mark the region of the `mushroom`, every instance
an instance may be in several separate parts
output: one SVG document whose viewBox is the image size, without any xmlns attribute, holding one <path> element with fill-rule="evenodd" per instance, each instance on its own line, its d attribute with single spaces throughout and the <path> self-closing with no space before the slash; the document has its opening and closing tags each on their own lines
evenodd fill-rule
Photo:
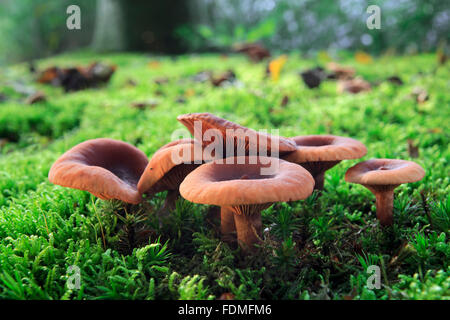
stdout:
<svg viewBox="0 0 450 320">
<path fill-rule="evenodd" d="M 323 190 L 324 184 L 324 175 L 327 170 L 333 167 L 343 160 L 350 159 L 355 159 L 363 157 L 367 152 L 366 147 L 360 142 L 351 138 L 329 135 L 309 135 L 305 136 L 298 136 L 291 138 L 297 145 L 296 151 L 280 157 L 285 160 L 299 164 L 309 171 L 314 178 L 316 190 Z"/>
<path fill-rule="evenodd" d="M 104 138 L 100 138 L 86 141 L 77 145 L 66 152 L 53 164 L 49 172 L 48 178 L 51 183 L 63 186 L 87 191 L 101 199 L 116 199 L 133 204 L 138 204 L 143 199 L 137 189 L 137 183 L 148 162 L 147 157 L 144 153 L 135 147 L 127 143 L 116 140 Z"/>
<path fill-rule="evenodd" d="M 161 215 L 167 214 L 171 210 L 175 210 L 175 203 L 179 196 L 179 186 L 187 174 L 203 163 L 203 157 L 201 145 L 199 150 L 195 150 L 195 141 L 192 139 L 180 139 L 169 143 L 157 150 L 146 167 L 137 185 L 137 189 L 141 194 L 145 193 L 151 195 L 164 191 L 168 192 L 165 202 L 159 213 Z"/>
<path fill-rule="evenodd" d="M 370 190 L 376 197 L 376 214 L 382 226 L 389 226 L 393 224 L 393 205 L 394 189 L 401 184 L 415 182 L 420 180 L 424 177 L 425 173 L 422 167 L 414 162 L 410 161 L 393 159 L 373 159 L 361 162 L 350 168 L 345 175 L 346 182 L 361 184 Z"/>
<path fill-rule="evenodd" d="M 252 129 L 247 128 L 209 113 L 192 113 L 178 116 L 177 120 L 187 127 L 196 140 L 200 140 L 205 148 L 214 143 L 217 147 L 221 142 L 224 149 L 218 151 L 222 152 L 223 158 L 228 157 L 250 155 L 261 155 L 266 156 L 269 152 L 273 156 L 276 151 L 282 154 L 296 150 L 296 145 L 289 139 L 258 132 Z M 215 133 L 220 134 L 223 140 L 221 141 L 209 140 L 208 134 L 204 134 L 211 129 L 215 130 Z M 196 122 L 201 123 L 201 132 L 196 132 Z M 229 150 L 231 146 L 234 150 Z M 260 154 L 262 150 L 265 154 Z M 216 154 L 215 158 L 220 158 Z M 241 152 L 246 154 L 238 154 Z"/>
<path fill-rule="evenodd" d="M 299 165 L 275 158 L 251 156 L 245 157 L 235 157 L 232 164 L 228 161 L 215 160 L 199 167 L 186 176 L 180 187 L 180 192 L 183 197 L 191 202 L 203 204 L 216 205 L 231 211 L 234 215 L 238 241 L 243 250 L 247 252 L 255 250 L 254 245 L 261 242 L 262 228 L 261 211 L 269 207 L 276 202 L 294 201 L 307 198 L 313 191 L 314 181 L 311 175 Z"/>
</svg>

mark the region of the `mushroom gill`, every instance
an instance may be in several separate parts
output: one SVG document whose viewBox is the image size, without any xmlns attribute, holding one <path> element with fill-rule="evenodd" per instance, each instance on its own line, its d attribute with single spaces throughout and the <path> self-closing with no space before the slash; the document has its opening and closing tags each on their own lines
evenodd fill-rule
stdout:
<svg viewBox="0 0 450 320">
<path fill-rule="evenodd" d="M 116 140 L 104 138 L 100 138 L 86 141 L 77 145 L 66 152 L 52 165 L 48 175 L 49 181 L 55 184 L 63 186 L 87 191 L 99 198 L 104 199 L 117 199 L 129 203 L 136 204 L 142 201 L 141 195 L 137 189 L 137 183 L 148 162 L 147 157 L 144 153 L 135 147 L 127 143 Z"/>
</svg>

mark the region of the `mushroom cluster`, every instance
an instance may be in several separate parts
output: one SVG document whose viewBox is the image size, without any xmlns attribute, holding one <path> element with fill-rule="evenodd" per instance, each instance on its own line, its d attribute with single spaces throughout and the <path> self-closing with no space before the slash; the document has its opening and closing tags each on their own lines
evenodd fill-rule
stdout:
<svg viewBox="0 0 450 320">
<path fill-rule="evenodd" d="M 144 194 L 150 196 L 163 191 L 168 192 L 165 202 L 158 213 L 159 217 L 166 215 L 175 209 L 175 201 L 180 195 L 187 200 L 195 203 L 219 206 L 221 210 L 221 233 L 224 240 L 236 239 L 244 252 L 252 252 L 262 240 L 261 211 L 278 202 L 286 202 L 307 199 L 315 189 L 323 190 L 325 172 L 343 160 L 362 158 L 368 151 L 361 142 L 350 138 L 328 135 L 313 135 L 288 138 L 256 131 L 208 113 L 181 114 L 177 119 L 190 130 L 194 138 L 175 140 L 161 147 L 149 160 L 143 152 L 126 142 L 103 138 L 85 141 L 67 151 L 52 165 L 48 176 L 50 182 L 63 186 L 88 191 L 102 200 L 117 199 L 127 203 L 140 204 Z M 424 172 L 420 166 L 410 161 L 387 159 L 374 159 L 359 163 L 347 171 L 345 181 L 362 184 L 376 195 L 377 216 L 383 226 L 392 225 L 393 189 L 403 183 L 414 182 L 423 178 Z"/>
</svg>

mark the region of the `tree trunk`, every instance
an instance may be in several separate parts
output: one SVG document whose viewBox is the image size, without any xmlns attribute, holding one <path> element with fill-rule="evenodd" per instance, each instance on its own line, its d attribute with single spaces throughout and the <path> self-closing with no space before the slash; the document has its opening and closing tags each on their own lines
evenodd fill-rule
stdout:
<svg viewBox="0 0 450 320">
<path fill-rule="evenodd" d="M 123 32 L 124 28 L 122 9 L 120 0 L 97 0 L 96 20 L 92 45 L 93 48 L 98 51 L 120 51 L 126 49 L 126 45 Z"/>
</svg>

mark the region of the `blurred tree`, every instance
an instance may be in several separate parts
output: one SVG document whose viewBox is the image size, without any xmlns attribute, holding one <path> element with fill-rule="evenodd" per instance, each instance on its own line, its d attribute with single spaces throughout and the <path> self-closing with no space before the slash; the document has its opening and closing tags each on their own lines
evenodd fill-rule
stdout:
<svg viewBox="0 0 450 320">
<path fill-rule="evenodd" d="M 450 1 L 434 0 L 376 0 L 342 0 L 328 1 L 304 0 L 129 0 L 0 0 L 0 62 L 31 59 L 83 47 L 92 43 L 93 47 L 101 51 L 110 50 L 139 50 L 178 53 L 186 51 L 222 50 L 239 41 L 261 41 L 269 48 L 283 50 L 300 50 L 304 52 L 327 49 L 334 50 L 362 50 L 378 53 L 388 49 L 411 52 L 422 50 L 434 50 L 439 43 L 450 44 Z M 65 22 L 67 18 L 66 9 L 71 3 L 81 7 L 81 30 L 67 30 Z M 367 8 L 372 3 L 381 7 L 381 30 L 366 28 Z"/>
<path fill-rule="evenodd" d="M 190 22 L 190 12 L 187 5 L 188 1 L 182 0 L 134 0 L 133 2 L 122 0 L 122 8 L 125 19 L 125 27 L 127 48 L 133 50 L 157 51 L 171 53 L 181 53 L 186 49 L 176 36 L 174 31 L 181 25 Z"/>
<path fill-rule="evenodd" d="M 95 9 L 95 2 L 91 0 L 23 0 L 19 1 L 13 0 L 0 0 L 0 64 L 9 61 L 28 60 L 88 45 L 91 41 Z M 66 26 L 66 20 L 68 16 L 66 12 L 67 7 L 72 4 L 78 5 L 81 10 L 81 30 L 68 30 Z"/>
<path fill-rule="evenodd" d="M 347 49 L 351 50 L 360 49 L 378 53 L 389 48 L 394 48 L 400 51 L 434 50 L 441 41 L 450 43 L 450 1 L 434 0 L 403 0 L 399 1 L 391 0 L 342 0 L 328 1 L 306 0 L 193 0 L 189 2 L 194 19 L 189 26 L 185 26 L 177 31 L 180 36 L 192 50 L 198 50 L 204 47 L 226 47 L 235 42 L 242 41 L 259 41 L 271 48 L 283 50 L 301 50 L 305 52 L 326 49 Z M 372 3 L 381 7 L 381 29 L 368 30 L 366 20 L 369 15 L 366 10 Z"/>
<path fill-rule="evenodd" d="M 124 30 L 123 15 L 121 5 L 121 0 L 97 0 L 97 5 L 94 34 L 92 46 L 98 51 L 118 51 L 126 49 L 126 45 L 124 37 Z"/>
</svg>

